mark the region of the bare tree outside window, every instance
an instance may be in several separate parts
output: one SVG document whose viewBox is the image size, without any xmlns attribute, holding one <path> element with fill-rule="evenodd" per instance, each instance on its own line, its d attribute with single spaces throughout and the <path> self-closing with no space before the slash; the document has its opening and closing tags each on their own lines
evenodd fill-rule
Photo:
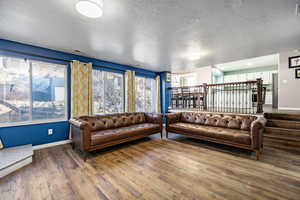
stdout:
<svg viewBox="0 0 300 200">
<path fill-rule="evenodd" d="M 41 62 L 12 57 L 6 57 L 2 56 L 0 59 L 0 124 L 27 122 L 38 120 L 50 120 L 57 119 L 61 120 L 66 118 L 66 89 L 65 85 L 66 81 L 66 65 L 55 64 L 46 62 Z"/>
<path fill-rule="evenodd" d="M 135 77 L 136 97 L 136 111 L 139 112 L 156 112 L 156 93 L 155 95 L 156 88 L 156 84 L 155 79 L 137 76 Z"/>
<path fill-rule="evenodd" d="M 119 113 L 124 111 L 124 78 L 123 74 L 119 73 L 109 72 L 98 70 L 93 70 L 93 112 L 97 114 L 108 113 Z"/>
</svg>

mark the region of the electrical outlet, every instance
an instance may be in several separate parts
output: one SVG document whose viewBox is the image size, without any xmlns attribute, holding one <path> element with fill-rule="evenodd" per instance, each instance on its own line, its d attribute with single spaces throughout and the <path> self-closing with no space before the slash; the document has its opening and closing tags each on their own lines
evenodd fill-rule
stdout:
<svg viewBox="0 0 300 200">
<path fill-rule="evenodd" d="M 48 135 L 52 135 L 53 133 L 53 129 L 48 129 Z"/>
</svg>

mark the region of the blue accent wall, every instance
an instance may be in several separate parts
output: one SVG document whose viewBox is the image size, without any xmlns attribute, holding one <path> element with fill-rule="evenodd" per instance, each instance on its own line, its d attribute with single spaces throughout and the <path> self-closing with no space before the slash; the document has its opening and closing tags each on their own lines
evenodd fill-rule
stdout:
<svg viewBox="0 0 300 200">
<path fill-rule="evenodd" d="M 158 73 L 151 71 L 130 66 L 100 60 L 96 59 L 53 50 L 48 49 L 16 42 L 5 40 L 0 39 L 0 55 L 12 56 L 21 57 L 43 61 L 64 64 L 68 64 L 68 116 L 70 116 L 70 107 L 71 102 L 70 97 L 70 69 L 69 62 L 56 60 L 54 59 L 74 60 L 78 60 L 84 62 L 92 62 L 94 68 L 102 69 L 107 71 L 118 72 L 122 73 L 126 70 L 133 70 L 137 73 L 146 76 L 151 77 L 155 77 Z M 67 120 L 62 122 L 46 123 L 30 125 L 23 125 L 19 126 L 7 127 L 0 128 L 0 137 L 5 147 L 20 146 L 18 145 L 30 144 L 37 145 L 65 140 L 69 139 L 69 124 Z M 48 129 L 53 129 L 53 135 L 48 135 Z M 40 56 L 33 55 L 29 56 L 26 54 L 36 54 Z M 19 51 L 17 52 L 10 52 L 12 51 Z M 18 53 L 23 52 L 25 53 Z"/>
<path fill-rule="evenodd" d="M 170 90 L 169 92 L 168 88 L 171 87 L 171 83 L 170 82 L 166 82 L 166 72 L 161 72 L 160 74 L 159 72 L 161 83 L 160 82 L 161 90 L 161 110 L 163 114 L 169 113 L 168 112 L 168 108 L 170 104 Z"/>
<path fill-rule="evenodd" d="M 28 144 L 37 145 L 65 140 L 69 139 L 69 124 L 66 120 L 65 122 L 46 123 L 40 124 L 28 125 L 9 127 L 0 128 L 0 133 L 1 139 L 4 144 L 4 147 L 9 147 L 23 145 Z M 53 133 L 52 135 L 48 135 L 48 130 L 49 128 L 53 129 Z"/>
</svg>

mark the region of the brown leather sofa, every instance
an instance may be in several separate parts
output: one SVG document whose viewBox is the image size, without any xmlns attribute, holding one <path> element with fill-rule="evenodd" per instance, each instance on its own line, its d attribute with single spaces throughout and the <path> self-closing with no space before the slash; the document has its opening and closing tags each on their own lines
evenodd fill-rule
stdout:
<svg viewBox="0 0 300 200">
<path fill-rule="evenodd" d="M 166 115 L 166 135 L 168 139 L 168 132 L 184 135 L 209 141 L 251 150 L 256 151 L 256 159 L 259 160 L 263 147 L 263 134 L 266 118 L 247 115 L 223 114 L 204 113 L 188 112 L 183 112 L 181 113 L 174 113 Z"/>
<path fill-rule="evenodd" d="M 135 140 L 144 137 L 160 132 L 162 138 L 162 114 L 148 113 L 140 113 L 124 113 L 104 115 L 84 116 L 70 120 L 72 136 L 72 146 L 81 150 L 84 154 L 84 160 L 86 160 L 88 152 L 99 149 L 129 141 Z"/>
</svg>

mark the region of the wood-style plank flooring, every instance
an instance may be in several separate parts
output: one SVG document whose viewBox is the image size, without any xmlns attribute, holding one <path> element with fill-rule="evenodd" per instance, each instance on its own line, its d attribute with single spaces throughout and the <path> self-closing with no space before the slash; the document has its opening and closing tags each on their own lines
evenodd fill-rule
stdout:
<svg viewBox="0 0 300 200">
<path fill-rule="evenodd" d="M 59 200 L 70 199 L 85 199 L 89 200 L 100 199 L 114 199 L 118 200 L 149 199 L 155 200 L 166 199 L 228 199 L 233 200 L 264 199 L 271 200 L 275 199 L 292 200 L 300 200 L 300 152 L 289 149 L 281 149 L 266 145 L 261 161 L 255 161 L 252 153 L 248 151 L 179 136 L 172 135 L 173 139 L 163 140 L 157 137 L 147 138 L 99 151 L 90 154 L 86 163 L 81 159 L 80 155 L 72 150 L 69 144 L 36 151 L 33 164 L 26 167 L 0 180 L 0 200 L 11 200 L 18 199 L 27 200 L 55 199 Z"/>
</svg>

